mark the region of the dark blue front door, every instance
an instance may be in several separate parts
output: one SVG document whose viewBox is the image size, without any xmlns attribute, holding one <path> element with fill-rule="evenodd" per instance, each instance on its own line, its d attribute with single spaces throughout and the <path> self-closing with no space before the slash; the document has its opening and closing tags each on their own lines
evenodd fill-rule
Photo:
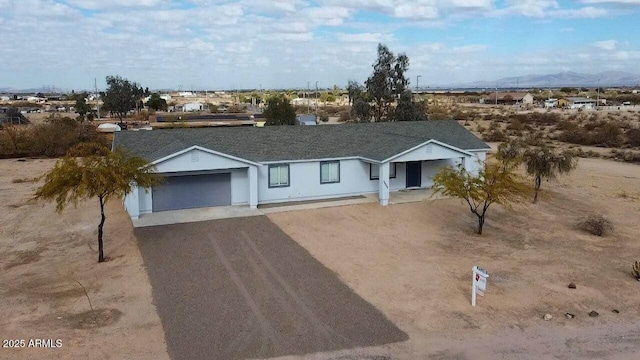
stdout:
<svg viewBox="0 0 640 360">
<path fill-rule="evenodd" d="M 421 161 L 415 162 L 406 162 L 406 188 L 420 187 L 421 185 Z"/>
</svg>

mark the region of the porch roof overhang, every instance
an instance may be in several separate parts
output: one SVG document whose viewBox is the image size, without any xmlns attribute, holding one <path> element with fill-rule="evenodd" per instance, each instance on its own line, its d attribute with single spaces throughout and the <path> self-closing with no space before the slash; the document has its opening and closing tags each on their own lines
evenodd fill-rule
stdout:
<svg viewBox="0 0 640 360">
<path fill-rule="evenodd" d="M 383 163 L 390 162 L 400 157 L 424 146 L 430 144 L 435 144 L 458 153 L 465 156 L 475 156 L 472 152 L 465 150 L 459 148 L 439 141 L 437 140 L 431 139 L 397 154 L 378 162 L 379 163 Z M 429 160 L 428 158 L 424 160 Z M 488 149 L 484 149 L 485 151 Z"/>
</svg>

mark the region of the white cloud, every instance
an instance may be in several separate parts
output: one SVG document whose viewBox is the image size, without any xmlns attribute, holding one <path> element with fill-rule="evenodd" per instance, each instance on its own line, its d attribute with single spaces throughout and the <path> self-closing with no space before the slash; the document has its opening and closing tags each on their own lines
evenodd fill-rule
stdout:
<svg viewBox="0 0 640 360">
<path fill-rule="evenodd" d="M 162 5 L 166 5 L 170 2 L 166 0 L 137 0 L 133 1 L 129 0 L 67 0 L 67 3 L 78 8 L 90 10 L 112 9 L 125 8 L 147 8 L 156 7 Z"/>
<path fill-rule="evenodd" d="M 38 86 L 46 82 L 75 87 L 91 86 L 94 78 L 116 73 L 151 87 L 175 87 L 187 84 L 212 88 L 255 87 L 260 83 L 267 87 L 306 85 L 306 81 L 322 80 L 323 85 L 344 84 L 348 78 L 365 79 L 369 74 L 378 42 L 387 43 L 395 53 L 405 52 L 409 55 L 411 76 L 422 74 L 421 84 L 476 79 L 499 69 L 504 74 L 525 69 L 552 70 L 575 66 L 575 70 L 606 67 L 635 71 L 639 56 L 636 42 L 626 42 L 610 34 L 612 40 L 586 44 L 569 49 L 494 54 L 495 49 L 507 47 L 501 38 L 508 30 L 494 29 L 496 38 L 482 39 L 481 43 L 465 40 L 466 34 L 487 23 L 498 22 L 494 17 L 525 17 L 558 23 L 559 34 L 565 28 L 577 33 L 583 28 L 571 28 L 567 18 L 615 17 L 620 11 L 612 7 L 614 2 L 583 1 L 585 7 L 566 7 L 563 2 L 550 0 L 506 0 L 283 0 L 278 2 L 266 0 L 0 0 L 0 31 L 3 35 L 3 50 L 0 54 L 0 86 Z M 437 30 L 442 37 L 433 35 Z M 566 56 L 567 51 L 576 56 Z"/>
<path fill-rule="evenodd" d="M 611 51 L 616 49 L 617 41 L 615 40 L 608 40 L 604 41 L 600 41 L 595 43 L 594 46 L 600 49 L 605 50 Z"/>
<path fill-rule="evenodd" d="M 338 41 L 345 42 L 361 42 L 382 43 L 389 42 L 393 40 L 393 35 L 389 34 L 375 33 L 358 33 L 354 34 L 338 33 L 337 36 Z"/>
<path fill-rule="evenodd" d="M 582 3 L 589 4 L 601 4 L 620 5 L 636 5 L 640 6 L 640 0 L 578 0 Z"/>
<path fill-rule="evenodd" d="M 606 16 L 610 14 L 609 10 L 601 8 L 589 7 L 583 7 L 585 8 L 572 9 L 568 9 L 554 10 L 549 12 L 549 16 L 553 17 L 564 18 L 596 18 Z"/>
</svg>

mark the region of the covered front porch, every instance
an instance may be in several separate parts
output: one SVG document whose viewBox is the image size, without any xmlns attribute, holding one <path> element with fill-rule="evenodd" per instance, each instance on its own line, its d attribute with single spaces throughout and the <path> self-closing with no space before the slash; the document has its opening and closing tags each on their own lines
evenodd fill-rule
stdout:
<svg viewBox="0 0 640 360">
<path fill-rule="evenodd" d="M 433 185 L 433 178 L 441 169 L 447 166 L 455 167 L 462 166 L 468 171 L 476 172 L 484 158 L 472 152 L 456 148 L 436 141 L 431 140 L 377 164 L 372 163 L 372 177 L 377 171 L 378 189 L 378 199 L 381 205 L 385 206 L 392 203 L 391 194 L 397 194 L 393 197 L 400 201 L 405 198 L 415 201 L 415 195 L 411 196 L 400 190 L 415 189 L 430 189 Z"/>
</svg>

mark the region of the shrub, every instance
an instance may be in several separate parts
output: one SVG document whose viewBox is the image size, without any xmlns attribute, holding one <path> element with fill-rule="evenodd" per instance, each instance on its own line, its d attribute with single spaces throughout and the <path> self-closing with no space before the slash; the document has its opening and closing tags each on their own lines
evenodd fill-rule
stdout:
<svg viewBox="0 0 640 360">
<path fill-rule="evenodd" d="M 613 157 L 618 160 L 626 162 L 635 163 L 640 163 L 640 153 L 631 151 L 622 151 L 614 149 L 613 148 L 612 153 Z"/>
<path fill-rule="evenodd" d="M 489 142 L 501 142 L 506 140 L 507 136 L 499 129 L 492 129 L 494 130 L 490 130 L 487 134 L 483 134 L 483 140 Z"/>
<path fill-rule="evenodd" d="M 626 131 L 626 143 L 631 146 L 635 147 L 639 147 L 640 145 L 640 128 L 631 128 Z"/>
<path fill-rule="evenodd" d="M 613 231 L 614 228 L 612 222 L 603 215 L 597 214 L 590 214 L 579 222 L 578 225 L 579 228 L 592 234 L 598 236 L 603 236 L 607 232 Z"/>
<path fill-rule="evenodd" d="M 48 119 L 44 124 L 32 126 L 7 126 L 4 130 L 0 132 L 0 157 L 47 156 L 52 157 L 65 155 L 69 149 L 78 144 L 90 142 L 98 142 L 107 144 L 106 138 L 101 136 L 94 125 L 88 124 L 79 124 L 76 120 L 66 117 L 56 117 Z"/>
<path fill-rule="evenodd" d="M 322 114 L 321 116 L 320 114 L 320 118 L 319 116 L 321 122 L 325 122 L 325 123 L 329 121 L 329 116 L 326 114 Z"/>
</svg>

